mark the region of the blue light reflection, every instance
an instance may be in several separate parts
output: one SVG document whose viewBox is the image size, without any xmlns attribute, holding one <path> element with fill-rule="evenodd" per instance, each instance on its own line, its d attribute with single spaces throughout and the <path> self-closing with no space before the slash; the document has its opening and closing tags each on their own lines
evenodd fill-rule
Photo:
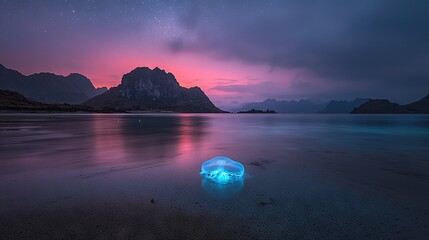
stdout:
<svg viewBox="0 0 429 240">
<path fill-rule="evenodd" d="M 213 197 L 217 199 L 229 199 L 233 197 L 244 188 L 244 181 L 242 177 L 234 182 L 230 182 L 229 184 L 219 184 L 208 178 L 204 177 L 201 182 L 203 190 L 210 194 Z"/>
</svg>

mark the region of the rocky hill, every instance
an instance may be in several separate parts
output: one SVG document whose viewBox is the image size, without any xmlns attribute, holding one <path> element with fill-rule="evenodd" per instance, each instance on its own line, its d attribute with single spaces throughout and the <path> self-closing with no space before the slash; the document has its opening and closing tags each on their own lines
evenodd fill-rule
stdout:
<svg viewBox="0 0 429 240">
<path fill-rule="evenodd" d="M 58 75 L 51 73 L 39 73 L 26 76 L 14 70 L 7 68 L 0 64 L 0 90 L 8 90 L 17 92 L 32 100 L 44 103 L 61 103 L 76 104 L 81 103 L 97 95 L 107 91 L 107 88 L 95 88 L 89 79 L 82 75 L 77 73 L 73 73 L 67 76 Z"/>
<path fill-rule="evenodd" d="M 16 92 L 5 90 L 0 90 L 0 112 L 118 112 L 112 109 L 95 109 L 91 107 L 82 105 L 58 104 L 46 104 L 31 100 L 27 99 L 22 95 Z"/>
<path fill-rule="evenodd" d="M 354 109 L 351 113 L 375 114 L 420 114 L 429 113 L 429 94 L 427 96 L 415 102 L 408 104 L 404 105 L 400 105 L 396 103 L 393 103 L 385 99 L 372 99 L 358 107 Z"/>
<path fill-rule="evenodd" d="M 122 78 L 121 84 L 100 95 L 95 97 L 83 104 L 98 108 L 108 107 L 116 109 L 125 110 L 158 111 L 187 112 L 200 112 L 215 113 L 224 112 L 215 106 L 199 87 L 186 88 L 179 85 L 174 75 L 158 68 L 151 69 L 146 67 L 138 67 L 129 73 L 125 74 Z"/>
<path fill-rule="evenodd" d="M 406 108 L 412 111 L 416 112 L 425 113 L 429 113 L 429 95 L 428 95 L 423 98 L 413 103 L 406 105 L 405 104 L 405 109 Z"/>
</svg>

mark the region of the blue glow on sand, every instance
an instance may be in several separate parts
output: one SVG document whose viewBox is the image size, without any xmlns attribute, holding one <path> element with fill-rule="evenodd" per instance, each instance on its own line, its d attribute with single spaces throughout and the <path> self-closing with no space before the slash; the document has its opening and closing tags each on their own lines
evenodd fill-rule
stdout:
<svg viewBox="0 0 429 240">
<path fill-rule="evenodd" d="M 206 177 L 203 177 L 201 182 L 203 190 L 208 193 L 213 197 L 217 198 L 218 199 L 226 199 L 230 198 L 234 196 L 243 189 L 244 185 L 244 177 L 238 178 L 235 182 L 231 182 L 227 184 L 220 184 Z"/>
<path fill-rule="evenodd" d="M 217 183 L 224 184 L 233 183 L 231 182 L 241 181 L 244 174 L 244 167 L 242 164 L 231 159 L 223 156 L 219 156 L 212 159 L 206 161 L 202 164 L 201 169 L 201 174 L 205 176 L 208 179 Z"/>
</svg>

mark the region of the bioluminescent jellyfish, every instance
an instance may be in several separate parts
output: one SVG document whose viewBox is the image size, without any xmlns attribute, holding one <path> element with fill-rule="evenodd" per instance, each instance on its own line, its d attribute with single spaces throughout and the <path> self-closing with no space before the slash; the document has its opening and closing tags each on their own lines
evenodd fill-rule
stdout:
<svg viewBox="0 0 429 240">
<path fill-rule="evenodd" d="M 231 159 L 223 156 L 219 156 L 212 159 L 206 161 L 202 164 L 201 169 L 201 173 L 206 178 L 214 182 L 222 184 L 226 184 L 238 181 L 242 181 L 244 173 L 244 167 L 242 164 Z"/>
</svg>

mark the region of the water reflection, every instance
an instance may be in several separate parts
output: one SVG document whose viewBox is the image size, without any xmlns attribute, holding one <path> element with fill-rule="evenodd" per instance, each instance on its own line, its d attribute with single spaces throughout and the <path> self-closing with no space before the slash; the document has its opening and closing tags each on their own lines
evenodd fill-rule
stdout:
<svg viewBox="0 0 429 240">
<path fill-rule="evenodd" d="M 220 184 L 213 181 L 205 176 L 203 176 L 201 184 L 203 189 L 212 196 L 216 198 L 222 199 L 229 198 L 233 196 L 243 189 L 244 185 L 244 180 L 242 177 L 231 183 L 225 184 Z"/>
<path fill-rule="evenodd" d="M 0 163 L 0 172 L 11 172 L 37 168 L 47 169 L 60 167 L 71 169 L 79 169 L 89 167 L 111 168 L 121 164 L 143 164 L 155 162 L 161 164 L 170 161 L 186 162 L 190 160 L 189 155 L 202 151 L 197 144 L 204 142 L 209 128 L 208 118 L 204 116 L 182 115 L 121 115 L 87 114 L 83 115 L 77 114 L 69 115 L 65 114 L 51 115 L 42 114 L 14 115 L 2 115 L 0 122 L 0 129 L 7 129 L 0 132 L 0 159 L 8 159 Z"/>
<path fill-rule="evenodd" d="M 101 114 L 0 114 L 0 214 L 24 209 L 60 209 L 65 206 L 109 206 L 113 203 L 126 205 L 136 203 L 136 212 L 142 211 L 142 201 L 148 204 L 153 197 L 157 203 L 150 209 L 189 209 L 192 214 L 200 215 L 197 211 L 212 213 L 215 209 L 222 217 L 237 214 L 239 222 L 226 222 L 232 224 L 252 225 L 240 220 L 248 219 L 274 229 L 305 229 L 319 223 L 335 229 L 343 229 L 361 223 L 368 229 L 385 218 L 384 225 L 416 232 L 427 229 L 428 203 L 427 185 L 429 166 L 429 116 L 292 115 L 186 114 L 141 115 Z M 238 160 L 246 166 L 246 190 L 243 179 L 229 184 L 218 184 L 198 175 L 202 162 L 213 157 L 223 155 Z M 285 228 L 272 222 L 299 224 Z M 325 214 L 331 222 L 320 222 L 320 213 Z M 409 224 L 402 224 L 396 220 L 401 219 L 415 219 Z M 383 227 L 382 232 L 395 232 Z M 395 200 L 395 205 L 388 205 Z M 224 199 L 235 201 L 218 201 Z"/>
<path fill-rule="evenodd" d="M 106 162 L 149 162 L 151 161 L 162 162 L 174 159 L 185 152 L 198 141 L 201 141 L 205 134 L 205 129 L 207 126 L 207 117 L 201 116 L 161 115 L 148 115 L 144 116 L 138 115 L 107 116 L 103 115 L 99 115 L 94 117 L 93 125 L 95 130 L 94 139 L 96 155 L 102 158 Z"/>
</svg>

